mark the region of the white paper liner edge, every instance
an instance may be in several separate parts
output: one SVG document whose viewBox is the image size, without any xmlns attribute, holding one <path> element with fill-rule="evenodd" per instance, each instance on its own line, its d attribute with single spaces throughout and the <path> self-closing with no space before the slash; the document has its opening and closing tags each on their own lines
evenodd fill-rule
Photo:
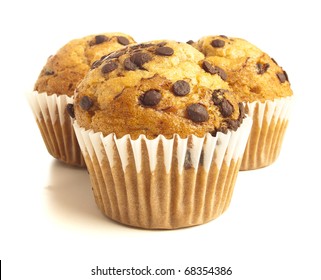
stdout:
<svg viewBox="0 0 321 280">
<path fill-rule="evenodd" d="M 26 94 L 30 106 L 36 119 L 40 121 L 40 120 L 44 119 L 46 121 L 50 120 L 53 125 L 57 120 L 58 117 L 62 126 L 65 121 L 64 112 L 68 103 L 73 103 L 73 98 L 66 95 L 59 95 L 55 94 L 49 95 L 46 92 L 42 93 L 38 93 L 37 91 L 33 91 Z M 58 108 L 58 113 L 56 109 L 56 108 Z"/>
<path fill-rule="evenodd" d="M 129 153 L 128 150 L 130 148 L 133 154 L 137 172 L 142 171 L 142 153 L 141 155 L 142 140 L 146 143 L 151 171 L 156 170 L 158 146 L 162 141 L 165 167 L 167 174 L 170 170 L 173 156 L 177 157 L 179 174 L 181 174 L 187 159 L 189 165 L 196 169 L 202 160 L 202 164 L 207 172 L 213 160 L 219 169 L 223 162 L 229 164 L 232 159 L 237 160 L 242 156 L 246 145 L 251 128 L 252 123 L 252 119 L 248 117 L 244 119 L 242 124 L 237 131 L 229 131 L 226 135 L 220 132 L 214 137 L 208 133 L 203 137 L 197 137 L 193 135 L 186 138 L 182 138 L 176 133 L 172 139 L 168 139 L 161 135 L 156 138 L 151 140 L 146 138 L 145 135 L 141 135 L 138 139 L 132 140 L 128 134 L 118 139 L 115 134 L 110 134 L 104 137 L 100 131 L 96 133 L 91 130 L 86 130 L 78 125 L 76 120 L 73 124 L 78 141 L 85 159 L 88 154 L 92 160 L 95 155 L 101 164 L 106 154 L 111 168 L 115 165 L 115 159 L 114 154 L 117 150 L 120 158 L 123 170 L 125 171 L 128 164 Z M 173 151 L 175 140 L 177 143 L 177 154 L 173 155 Z"/>
<path fill-rule="evenodd" d="M 255 114 L 255 110 L 258 105 L 258 115 L 256 116 L 261 127 L 264 118 L 266 120 L 268 124 L 270 123 L 273 117 L 277 118 L 278 119 L 289 119 L 291 111 L 292 104 L 294 99 L 293 96 L 288 96 L 290 97 L 287 97 L 276 99 L 272 101 L 268 100 L 264 102 L 263 103 L 259 101 L 251 102 L 245 102 L 244 104 L 245 106 L 248 110 L 247 114 L 251 117 L 253 118 Z"/>
</svg>

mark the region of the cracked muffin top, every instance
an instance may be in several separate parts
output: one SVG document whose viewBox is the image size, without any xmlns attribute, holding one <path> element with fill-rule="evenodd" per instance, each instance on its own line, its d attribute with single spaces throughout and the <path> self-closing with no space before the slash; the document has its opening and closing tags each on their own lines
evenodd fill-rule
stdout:
<svg viewBox="0 0 321 280">
<path fill-rule="evenodd" d="M 165 40 L 131 45 L 103 57 L 92 64 L 91 69 L 76 89 L 74 106 L 69 108 L 70 115 L 75 118 L 80 126 L 89 129 L 102 132 L 105 136 L 113 132 L 119 138 L 128 133 L 134 139 L 142 134 L 151 140 L 161 134 L 170 139 L 175 134 L 185 137 L 192 134 L 201 137 L 208 132 L 215 136 L 217 131 L 227 132 L 228 129 L 236 130 L 244 117 L 244 110 L 242 105 L 231 91 L 225 80 L 227 75 L 221 68 L 214 65 L 205 58 L 203 54 L 188 44 Z"/>
<path fill-rule="evenodd" d="M 279 66 L 273 58 L 255 46 L 244 39 L 228 37 L 223 35 L 217 36 L 206 36 L 195 42 L 190 42 L 194 47 L 204 54 L 207 60 L 214 65 L 223 69 L 226 73 L 226 80 L 231 88 L 239 97 L 243 101 L 247 102 L 272 100 L 293 95 L 287 73 Z"/>
<path fill-rule="evenodd" d="M 46 91 L 49 95 L 53 94 L 73 96 L 75 88 L 79 82 L 85 75 L 94 61 L 100 59 L 100 57 L 134 42 L 133 38 L 128 35 L 121 33 L 105 33 L 97 35 L 90 35 L 79 39 L 75 39 L 69 42 L 60 49 L 58 51 L 55 55 L 49 57 L 38 78 L 33 89 L 40 93 Z"/>
</svg>

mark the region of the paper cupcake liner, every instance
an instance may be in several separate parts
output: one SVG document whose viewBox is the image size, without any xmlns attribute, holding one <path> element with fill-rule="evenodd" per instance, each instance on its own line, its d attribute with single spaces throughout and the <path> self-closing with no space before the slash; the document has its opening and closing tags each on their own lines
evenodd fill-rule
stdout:
<svg viewBox="0 0 321 280">
<path fill-rule="evenodd" d="M 274 100 L 275 101 L 257 102 L 245 103 L 245 108 L 247 113 L 253 120 L 253 124 L 247 145 L 244 154 L 240 170 L 251 170 L 261 168 L 270 165 L 278 158 L 281 148 L 284 136 L 288 123 L 293 97 L 287 97 Z"/>
<path fill-rule="evenodd" d="M 252 122 L 251 118 L 246 118 L 240 128 L 235 132 L 219 133 L 214 137 L 209 134 L 201 138 L 192 135 L 183 139 L 176 135 L 170 140 L 161 135 L 151 141 L 143 135 L 133 141 L 128 134 L 118 140 L 114 134 L 103 137 L 102 133 L 98 133 L 82 128 L 75 122 L 74 127 L 90 176 L 95 199 L 100 210 L 111 219 L 130 226 L 151 229 L 171 229 L 191 226 L 205 223 L 221 215 L 229 205 L 245 147 L 251 127 Z"/>
<path fill-rule="evenodd" d="M 38 126 L 48 151 L 53 157 L 66 163 L 71 165 L 83 167 L 85 166 L 85 162 L 82 156 L 80 148 L 75 135 L 71 119 L 66 110 L 66 105 L 69 103 L 73 103 L 73 99 L 65 95 L 49 95 L 46 93 L 38 93 L 36 90 L 27 94 L 28 101 L 36 120 Z"/>
</svg>

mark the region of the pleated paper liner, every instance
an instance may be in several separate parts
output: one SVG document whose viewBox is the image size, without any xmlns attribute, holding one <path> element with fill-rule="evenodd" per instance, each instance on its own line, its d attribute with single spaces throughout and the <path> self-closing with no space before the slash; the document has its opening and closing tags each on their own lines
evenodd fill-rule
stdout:
<svg viewBox="0 0 321 280">
<path fill-rule="evenodd" d="M 288 123 L 293 97 L 287 97 L 274 100 L 275 101 L 267 101 L 263 103 L 259 102 L 246 103 L 245 108 L 247 113 L 253 120 L 253 124 L 247 145 L 244 154 L 240 170 L 251 170 L 261 168 L 272 164 L 278 158 L 282 145 L 284 136 Z"/>
<path fill-rule="evenodd" d="M 227 134 L 219 133 L 214 137 L 209 134 L 201 138 L 192 135 L 184 139 L 175 134 L 172 139 L 167 139 L 162 135 L 150 141 L 143 135 L 133 141 L 128 134 L 118 140 L 114 134 L 103 137 L 102 133 L 98 133 L 82 128 L 75 122 L 74 127 L 90 176 L 94 195 L 97 205 L 104 214 L 111 219 L 127 225 L 149 229 L 170 229 L 186 227 L 202 224 L 214 219 L 221 215 L 228 207 L 231 200 L 236 179 L 252 122 L 251 118 L 246 118 L 237 131 L 228 132 Z"/>
<path fill-rule="evenodd" d="M 69 103 L 73 103 L 73 99 L 65 95 L 56 95 L 58 94 L 49 95 L 46 93 L 39 93 L 36 91 L 28 92 L 27 96 L 29 103 L 34 115 L 38 126 L 48 151 L 53 157 L 70 165 L 82 167 L 85 167 L 85 162 L 81 153 L 81 151 L 75 135 L 71 119 L 66 110 L 66 105 Z"/>
</svg>

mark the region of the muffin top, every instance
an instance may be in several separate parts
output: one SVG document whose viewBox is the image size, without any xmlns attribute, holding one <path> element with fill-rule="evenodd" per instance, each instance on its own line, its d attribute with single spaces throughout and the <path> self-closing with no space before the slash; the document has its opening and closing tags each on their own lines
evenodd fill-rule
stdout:
<svg viewBox="0 0 321 280">
<path fill-rule="evenodd" d="M 88 71 L 93 62 L 99 59 L 103 56 L 134 42 L 133 38 L 128 35 L 121 33 L 105 33 L 97 35 L 90 35 L 79 39 L 75 39 L 69 42 L 60 49 L 58 51 L 55 55 L 49 57 L 38 78 L 33 89 L 40 93 L 42 92 L 46 92 L 50 95 L 55 93 L 58 95 L 64 95 L 73 96 L 75 88 Z"/>
<path fill-rule="evenodd" d="M 247 102 L 273 100 L 279 98 L 290 96 L 293 94 L 287 74 L 270 56 L 252 44 L 243 39 L 237 38 L 231 38 L 221 35 L 217 36 L 207 36 L 191 44 L 196 48 L 203 53 L 208 61 L 221 68 L 226 72 L 227 76 L 226 80 L 231 88 L 239 97 L 243 101 Z"/>
<path fill-rule="evenodd" d="M 228 84 L 224 81 L 225 75 L 224 71 L 205 60 L 203 54 L 188 44 L 168 41 L 154 41 L 128 46 L 118 51 L 112 53 L 93 64 L 91 69 L 76 89 L 75 94 L 75 100 L 72 115 L 74 114 L 79 125 L 84 128 L 102 132 L 105 136 L 113 132 L 119 138 L 129 133 L 134 140 L 142 134 L 151 140 L 161 134 L 170 139 L 176 133 L 183 137 L 193 134 L 200 137 L 208 132 L 214 134 L 218 131 L 225 132 L 229 129 L 237 130 L 244 116 L 243 108 L 239 101 L 230 91 Z"/>
</svg>

